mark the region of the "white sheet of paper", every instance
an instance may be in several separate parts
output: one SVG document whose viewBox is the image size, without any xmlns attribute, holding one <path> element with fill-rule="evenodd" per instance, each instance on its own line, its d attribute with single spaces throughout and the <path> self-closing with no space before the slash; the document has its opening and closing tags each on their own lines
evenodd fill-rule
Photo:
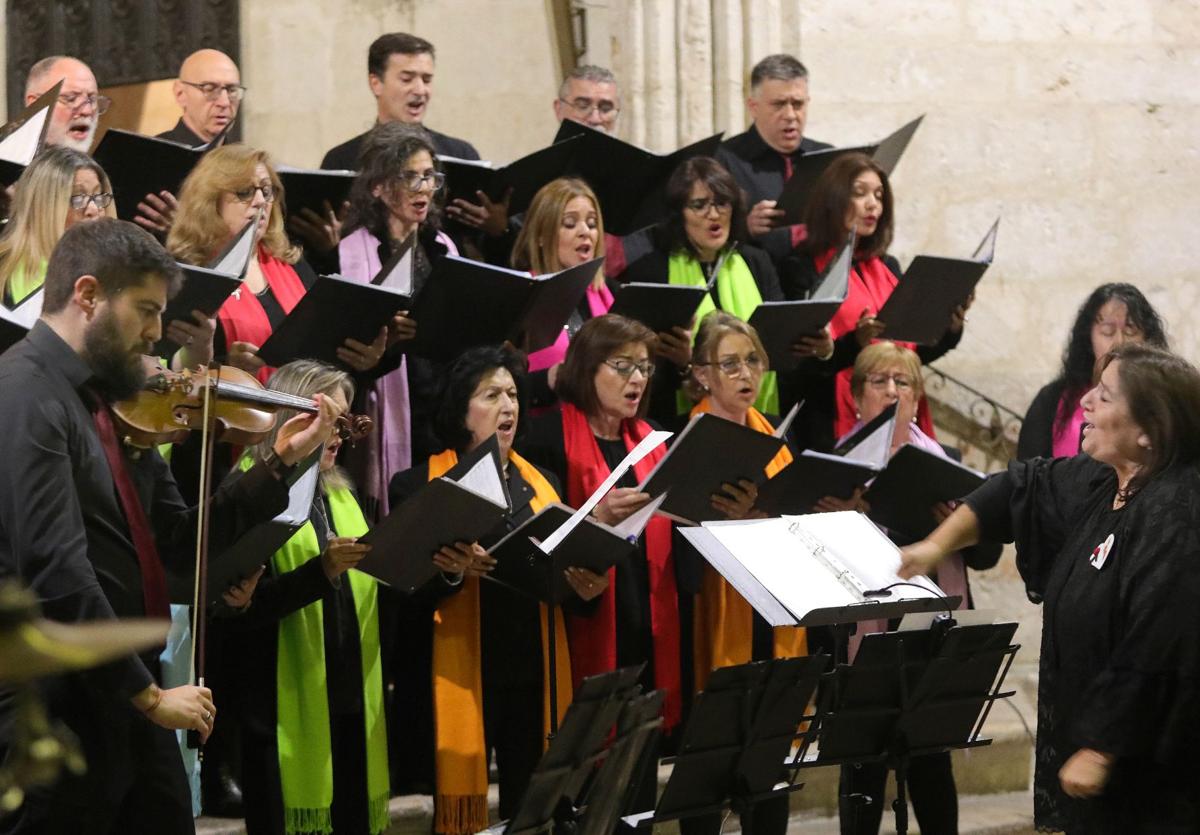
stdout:
<svg viewBox="0 0 1200 835">
<path fill-rule="evenodd" d="M 457 480 L 457 484 L 486 499 L 501 507 L 507 507 L 502 477 L 495 464 L 494 458 L 489 454 L 482 458 L 461 477 Z"/>
<path fill-rule="evenodd" d="M 669 491 L 665 492 L 648 502 L 645 506 L 612 528 L 621 536 L 632 541 L 638 538 L 667 496 Z"/>
<path fill-rule="evenodd" d="M 39 317 L 43 306 L 44 288 L 41 287 L 24 299 L 14 308 L 0 307 L 0 314 L 6 319 L 28 329 L 32 328 Z"/>
<path fill-rule="evenodd" d="M 884 469 L 890 459 L 892 441 L 896 426 L 896 419 L 894 415 L 891 419 L 877 429 L 843 458 L 865 464 L 879 470 Z"/>
<path fill-rule="evenodd" d="M 641 460 L 653 450 L 672 436 L 672 432 L 659 430 L 649 433 L 620 463 L 597 489 L 565 523 L 538 546 L 545 554 L 550 554 L 607 494 L 628 469 Z"/>
<path fill-rule="evenodd" d="M 236 245 L 218 263 L 211 265 L 211 269 L 231 275 L 244 278 L 250 257 L 254 250 L 254 233 L 247 230 L 241 233 Z M 255 220 L 250 223 L 257 224 L 257 214 Z"/>
<path fill-rule="evenodd" d="M 901 564 L 900 550 L 867 517 L 855 511 L 810 514 L 789 518 L 817 539 L 870 590 L 880 589 L 902 581 L 923 587 L 927 594 L 909 586 L 901 586 L 893 590 L 893 596 L 877 598 L 884 601 L 933 595 L 943 596 L 941 591 L 924 576 L 904 581 L 897 575 Z"/>
<path fill-rule="evenodd" d="M 971 257 L 974 261 L 982 263 L 991 264 L 994 258 L 998 229 L 1000 218 L 998 217 L 979 244 Z"/>
<path fill-rule="evenodd" d="M 10 134 L 0 141 L 0 159 L 22 165 L 29 165 L 38 150 L 38 143 L 42 133 L 42 128 L 50 113 L 51 108 L 45 108 L 36 114 Z"/>
<path fill-rule="evenodd" d="M 413 290 L 413 271 L 415 246 L 409 246 L 387 275 L 376 285 L 410 297 Z"/>
<path fill-rule="evenodd" d="M 852 232 L 850 238 L 838 254 L 828 270 L 825 277 L 810 297 L 811 301 L 824 301 L 843 300 L 847 297 L 849 276 L 852 265 L 853 249 L 855 242 L 855 236 Z"/>
<path fill-rule="evenodd" d="M 799 411 L 803 407 L 805 400 L 800 400 L 793 406 L 789 412 L 783 419 L 773 433 L 773 437 L 783 439 L 785 436 Z"/>
<path fill-rule="evenodd" d="M 289 489 L 289 503 L 286 509 L 273 519 L 284 524 L 301 524 L 309 517 L 319 480 L 320 468 L 318 463 L 313 463 Z"/>
</svg>

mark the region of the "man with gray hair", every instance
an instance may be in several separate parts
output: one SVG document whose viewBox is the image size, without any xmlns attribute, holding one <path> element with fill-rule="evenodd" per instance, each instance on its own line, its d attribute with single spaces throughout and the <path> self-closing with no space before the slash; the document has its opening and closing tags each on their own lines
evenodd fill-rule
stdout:
<svg viewBox="0 0 1200 835">
<path fill-rule="evenodd" d="M 614 135 L 620 110 L 620 98 L 616 79 L 611 70 L 594 65 L 583 65 L 572 69 L 563 80 L 553 105 L 556 118 L 559 122 L 568 119 Z"/>
<path fill-rule="evenodd" d="M 45 143 L 51 145 L 62 145 L 84 153 L 90 152 L 100 116 L 108 109 L 112 100 L 99 94 L 95 76 L 84 62 L 70 56 L 56 55 L 39 60 L 30 69 L 26 80 L 24 103 L 29 105 L 61 80 L 63 84 L 51 116 Z"/>
<path fill-rule="evenodd" d="M 809 97 L 807 70 L 799 60 L 788 54 L 775 54 L 764 58 L 752 69 L 747 106 L 753 123 L 747 131 L 724 142 L 718 152 L 718 158 L 747 193 L 751 208 L 747 220 L 748 231 L 771 255 L 777 266 L 803 238 L 802 226 L 778 227 L 778 221 L 783 212 L 775 208 L 775 201 L 793 172 L 796 161 L 802 154 L 832 146 L 804 137 Z"/>
</svg>

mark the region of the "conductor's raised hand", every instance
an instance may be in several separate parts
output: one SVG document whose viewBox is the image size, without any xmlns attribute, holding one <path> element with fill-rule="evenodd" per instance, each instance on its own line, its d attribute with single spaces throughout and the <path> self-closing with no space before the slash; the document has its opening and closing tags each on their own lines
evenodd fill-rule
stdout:
<svg viewBox="0 0 1200 835">
<path fill-rule="evenodd" d="M 930 540 L 926 539 L 901 548 L 901 565 L 897 575 L 906 580 L 916 576 L 922 576 L 930 574 L 946 556 L 947 552 L 943 547 Z"/>
<path fill-rule="evenodd" d="M 740 479 L 737 484 L 726 483 L 722 485 L 721 492 L 712 495 L 710 499 L 712 507 L 730 520 L 739 520 L 748 518 L 752 514 L 758 495 L 758 488 L 752 481 L 745 479 Z"/>
<path fill-rule="evenodd" d="M 274 446 L 274 451 L 284 464 L 291 465 L 298 463 L 327 441 L 342 411 L 331 398 L 319 393 L 312 397 L 319 407 L 316 414 L 303 413 L 295 416 L 283 424 L 279 429 Z"/>
<path fill-rule="evenodd" d="M 211 733 L 215 722 L 216 709 L 210 688 L 193 685 L 186 685 L 164 690 L 154 684 L 134 697 L 134 703 L 148 719 L 163 728 L 174 730 L 195 730 L 200 734 L 201 742 L 205 742 Z"/>
<path fill-rule="evenodd" d="M 855 331 L 855 337 L 860 347 L 866 347 L 883 334 L 886 324 L 873 316 L 868 309 L 864 308 L 856 324 Z"/>
<path fill-rule="evenodd" d="M 636 488 L 615 488 L 608 493 L 595 507 L 591 513 L 601 522 L 610 525 L 616 525 L 640 509 L 652 499 L 648 493 L 641 492 Z"/>
<path fill-rule="evenodd" d="M 692 353 L 692 334 L 690 324 L 688 328 L 677 326 L 668 331 L 657 333 L 656 355 L 667 359 L 678 368 L 682 369 L 687 367 L 691 361 Z"/>
<path fill-rule="evenodd" d="M 761 200 L 753 206 L 747 216 L 747 228 L 751 237 L 760 237 L 768 233 L 779 224 L 785 212 L 776 208 L 776 200 Z"/>
<path fill-rule="evenodd" d="M 609 587 L 608 574 L 597 574 L 581 567 L 571 567 L 564 570 L 564 575 L 568 583 L 579 598 L 586 602 L 596 598 Z"/>
<path fill-rule="evenodd" d="M 322 567 L 327 578 L 332 582 L 361 561 L 371 549 L 371 545 L 357 542 L 355 538 L 349 537 L 333 537 L 328 540 L 325 550 L 321 555 Z"/>
<path fill-rule="evenodd" d="M 380 361 L 387 348 L 389 333 L 389 326 L 383 326 L 371 344 L 366 344 L 351 338 L 347 338 L 342 346 L 338 347 L 336 354 L 338 359 L 357 372 L 365 372 L 375 367 Z"/>
</svg>

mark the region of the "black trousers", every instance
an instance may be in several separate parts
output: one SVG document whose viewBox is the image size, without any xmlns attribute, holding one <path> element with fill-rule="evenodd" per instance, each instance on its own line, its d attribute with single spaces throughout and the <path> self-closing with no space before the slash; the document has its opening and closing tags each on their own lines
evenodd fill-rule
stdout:
<svg viewBox="0 0 1200 835">
<path fill-rule="evenodd" d="M 145 831 L 152 821 L 153 832 L 170 835 L 195 832 L 191 795 L 175 733 L 152 724 L 132 707 L 77 694 L 64 711 L 59 700 L 52 702 L 51 717 L 62 718 L 78 737 L 88 766 L 85 775 L 64 774 L 53 786 L 30 789 L 21 809 L 0 819 L 0 833 L 36 833 L 40 835 L 111 835 Z M 0 761 L 9 753 L 5 745 L 11 737 L 6 731 L 0 744 Z"/>
<path fill-rule="evenodd" d="M 542 754 L 544 741 L 543 718 L 544 693 L 540 682 L 491 687 L 486 692 L 484 703 L 485 734 L 487 747 L 495 752 L 497 768 L 501 819 L 510 819 L 516 812 L 529 783 L 529 779 Z"/>
<path fill-rule="evenodd" d="M 922 835 L 958 835 L 957 793 L 953 775 L 950 752 L 912 758 L 908 767 L 907 789 Z M 844 835 L 877 835 L 885 808 L 884 795 L 890 771 L 885 764 L 872 763 L 842 767 L 839 794 L 840 832 Z"/>
<path fill-rule="evenodd" d="M 787 831 L 790 810 L 788 794 L 754 803 L 749 818 L 744 814 L 739 815 L 742 832 L 748 835 L 784 835 Z M 681 835 L 718 835 L 722 828 L 722 814 L 711 814 L 691 818 L 681 819 L 679 825 Z"/>
<path fill-rule="evenodd" d="M 365 718 L 362 713 L 331 714 L 330 722 L 333 781 L 332 824 L 335 835 L 369 835 L 369 815 L 367 785 Z M 246 817 L 245 822 L 248 835 L 283 835 L 285 831 L 283 796 L 276 738 L 245 732 L 242 739 L 243 762 L 243 794 Z"/>
</svg>

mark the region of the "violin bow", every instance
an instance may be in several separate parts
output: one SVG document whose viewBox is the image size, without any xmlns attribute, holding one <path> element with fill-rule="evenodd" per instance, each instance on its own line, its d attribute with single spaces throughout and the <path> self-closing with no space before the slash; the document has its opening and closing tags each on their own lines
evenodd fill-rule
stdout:
<svg viewBox="0 0 1200 835">
<path fill-rule="evenodd" d="M 211 477 L 215 443 L 215 433 L 210 432 L 212 399 L 220 380 L 220 367 L 216 366 L 216 377 L 204 385 L 201 437 L 201 456 L 199 482 L 192 628 L 191 659 L 190 668 L 195 684 L 205 686 L 207 588 Z M 198 759 L 203 759 L 203 749 L 199 733 L 193 730 L 187 733 L 187 747 L 198 750 Z"/>
</svg>

